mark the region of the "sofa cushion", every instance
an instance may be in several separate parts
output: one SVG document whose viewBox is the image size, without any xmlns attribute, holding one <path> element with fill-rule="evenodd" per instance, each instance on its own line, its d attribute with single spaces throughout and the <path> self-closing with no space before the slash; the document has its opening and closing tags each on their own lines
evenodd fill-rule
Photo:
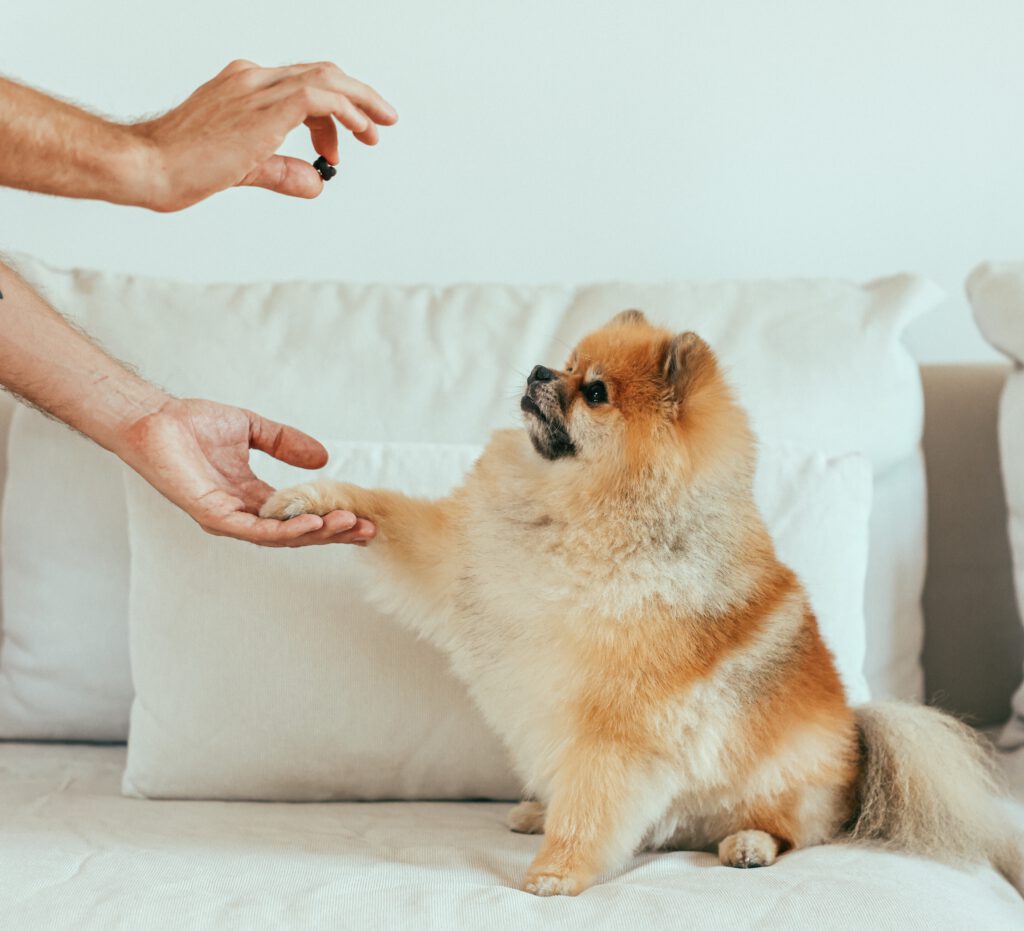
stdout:
<svg viewBox="0 0 1024 931">
<path fill-rule="evenodd" d="M 124 748 L 0 744 L 0 911 L 7 927 L 37 931 L 103 931 L 126 927 L 160 931 L 221 931 L 226 928 L 265 931 L 336 928 L 356 931 L 391 929 L 490 931 L 497 929 L 589 931 L 763 929 L 1007 929 L 1024 927 L 1024 905 L 1015 890 L 991 868 L 961 870 L 932 861 L 863 846 L 835 844 L 785 854 L 771 868 L 743 871 L 720 866 L 713 854 L 692 852 L 645 853 L 577 898 L 541 899 L 516 890 L 542 838 L 510 833 L 503 824 L 509 805 L 477 802 L 285 804 L 170 801 L 145 803 L 118 795 Z"/>
<path fill-rule="evenodd" d="M 25 406 L 15 410 L 10 431 L 11 458 L 3 510 L 2 600 L 5 634 L 0 655 L 0 735 L 38 739 L 123 740 L 127 731 L 132 690 L 125 622 L 128 611 L 129 557 L 124 496 L 117 460 L 99 446 Z"/>
<path fill-rule="evenodd" d="M 318 435 L 364 441 L 482 443 L 492 429 L 515 422 L 522 377 L 538 361 L 560 363 L 575 340 L 626 306 L 643 306 L 652 319 L 678 329 L 696 329 L 717 349 L 764 442 L 820 449 L 830 457 L 861 450 L 871 462 L 876 478 L 867 592 L 868 678 L 876 694 L 909 697 L 920 693 L 921 595 L 924 561 L 923 473 L 919 450 L 922 406 L 918 369 L 899 340 L 907 323 L 937 301 L 937 288 L 906 275 L 861 285 L 837 281 L 805 281 L 595 285 L 589 287 L 469 285 L 446 287 L 292 283 L 207 286 L 85 271 L 60 271 L 23 257 L 15 262 L 28 280 L 115 353 L 175 393 L 240 404 Z M 122 603 L 104 602 L 110 624 L 97 625 L 92 601 L 53 560 L 45 535 L 31 532 L 25 521 L 54 527 L 68 518 L 55 488 L 75 489 L 87 468 L 111 470 L 85 484 L 107 487 L 116 464 L 110 456 L 85 461 L 77 437 L 57 431 L 44 440 L 48 469 L 21 468 L 6 494 L 37 506 L 3 518 L 0 560 L 18 547 L 20 564 L 64 590 L 66 599 L 5 601 L 4 641 L 33 645 L 10 668 L 0 654 L 0 737 L 122 738 L 128 699 L 124 653 L 127 619 Z M 102 524 L 122 506 L 103 495 L 76 504 L 77 539 L 87 538 L 91 521 Z M 25 704 L 11 699 L 50 688 L 54 697 Z M 121 666 L 118 675 L 92 659 L 97 648 Z M 113 682 L 124 691 L 109 709 Z M 27 440 L 10 443 L 13 461 Z M 111 566 L 111 574 L 126 575 L 127 566 Z M 123 518 L 116 533 L 128 540 Z"/>
</svg>

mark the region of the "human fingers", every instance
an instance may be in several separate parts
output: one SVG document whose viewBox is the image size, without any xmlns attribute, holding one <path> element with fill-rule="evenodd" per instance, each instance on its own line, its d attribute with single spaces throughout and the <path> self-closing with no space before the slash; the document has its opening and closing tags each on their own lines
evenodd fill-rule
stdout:
<svg viewBox="0 0 1024 931">
<path fill-rule="evenodd" d="M 364 545 L 376 536 L 376 527 L 369 521 L 363 518 L 358 518 L 354 524 L 346 529 L 328 530 L 327 523 L 332 514 L 345 518 L 338 521 L 338 528 L 344 528 L 344 521 L 353 516 L 348 512 L 336 511 L 324 516 L 325 524 L 324 528 L 297 538 L 287 545 L 291 547 L 340 543 L 347 544 Z"/>
<path fill-rule="evenodd" d="M 304 87 L 314 87 L 344 94 L 375 122 L 381 125 L 391 125 L 397 122 L 398 114 L 394 107 L 373 87 L 347 74 L 331 61 L 271 69 L 260 69 L 260 83 L 264 89 L 260 96 L 260 102 L 265 106 Z"/>
<path fill-rule="evenodd" d="M 312 117 L 332 117 L 355 134 L 366 132 L 372 124 L 370 118 L 343 93 L 310 86 L 301 86 L 293 89 L 288 95 L 276 99 L 265 108 L 268 115 L 284 120 L 284 126 L 279 125 L 278 130 L 287 132 Z"/>
<path fill-rule="evenodd" d="M 338 543 L 355 544 L 369 542 L 376 534 L 376 527 L 368 519 L 358 518 L 348 511 L 333 511 L 323 516 L 324 527 L 296 538 L 286 545 L 290 547 L 297 547 Z"/>
<path fill-rule="evenodd" d="M 240 180 L 236 186 L 252 186 L 264 188 L 285 195 L 309 199 L 318 196 L 323 189 L 323 180 L 314 167 L 308 162 L 288 156 L 274 155 L 262 162 Z"/>
<path fill-rule="evenodd" d="M 247 512 L 239 510 L 228 514 L 212 517 L 199 522 L 204 530 L 214 535 L 229 537 L 264 546 L 289 546 L 295 540 L 319 530 L 323 525 L 323 518 L 310 514 L 302 515 L 283 521 L 267 518 L 261 518 Z"/>
<path fill-rule="evenodd" d="M 329 459 L 327 451 L 319 441 L 297 429 L 263 417 L 251 411 L 246 411 L 250 421 L 249 434 L 249 447 L 266 453 L 283 462 L 303 468 L 314 469 L 324 466 Z M 307 166 L 315 173 L 311 166 Z"/>
<path fill-rule="evenodd" d="M 379 134 L 376 125 L 371 122 L 368 128 L 365 132 L 354 134 L 355 138 L 367 145 L 373 146 L 377 144 L 379 140 Z"/>
<path fill-rule="evenodd" d="M 305 125 L 309 128 L 313 147 L 316 152 L 326 158 L 331 165 L 337 165 L 340 159 L 337 128 L 336 124 L 333 118 L 329 116 L 313 116 L 305 119 Z"/>
</svg>

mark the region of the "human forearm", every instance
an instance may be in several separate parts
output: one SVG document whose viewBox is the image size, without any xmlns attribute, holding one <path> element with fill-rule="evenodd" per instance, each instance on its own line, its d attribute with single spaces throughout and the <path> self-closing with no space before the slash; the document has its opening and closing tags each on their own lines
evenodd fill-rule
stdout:
<svg viewBox="0 0 1024 931">
<path fill-rule="evenodd" d="M 107 449 L 120 454 L 125 431 L 130 424 L 160 408 L 168 399 L 168 395 L 125 368 L 67 322 L 6 265 L 0 264 L 0 383 L 9 390 L 85 434 Z"/>
<path fill-rule="evenodd" d="M 0 385 L 83 433 L 119 457 L 209 532 L 272 546 L 300 546 L 329 542 L 362 543 L 374 536 L 374 525 L 339 510 L 322 517 L 306 515 L 286 522 L 257 518 L 256 513 L 273 489 L 252 473 L 248 453 L 252 447 L 301 468 L 319 468 L 327 462 L 327 452 L 316 440 L 287 425 L 276 423 L 247 410 L 200 399 L 178 399 L 151 385 L 111 357 L 61 317 L 9 268 L 0 262 Z"/>
<path fill-rule="evenodd" d="M 0 77 L 0 128 L 3 134 L 3 144 L 0 148 L 0 185 L 62 196 L 109 201 L 113 203 L 149 206 L 147 160 L 151 158 L 151 145 L 134 127 L 113 122 L 20 84 Z"/>
</svg>

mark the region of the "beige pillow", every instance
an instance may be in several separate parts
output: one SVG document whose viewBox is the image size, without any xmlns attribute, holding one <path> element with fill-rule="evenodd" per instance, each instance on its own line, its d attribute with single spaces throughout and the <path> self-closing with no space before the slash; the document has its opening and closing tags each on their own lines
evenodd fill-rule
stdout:
<svg viewBox="0 0 1024 931">
<path fill-rule="evenodd" d="M 127 483 L 132 557 L 131 592 L 131 653 L 136 692 L 124 785 L 126 793 L 154 797 L 295 800 L 337 799 L 515 797 L 521 790 L 501 747 L 448 669 L 446 658 L 367 604 L 361 576 L 371 552 L 342 546 L 273 551 L 206 535 L 133 474 Z M 821 454 L 779 449 L 762 455 L 757 484 L 758 497 L 782 556 L 802 577 L 853 697 L 865 700 L 863 598 L 871 492 L 870 466 L 858 455 L 829 460 Z M 328 474 L 435 497 L 461 481 L 479 448 L 464 445 L 334 443 Z"/>
</svg>

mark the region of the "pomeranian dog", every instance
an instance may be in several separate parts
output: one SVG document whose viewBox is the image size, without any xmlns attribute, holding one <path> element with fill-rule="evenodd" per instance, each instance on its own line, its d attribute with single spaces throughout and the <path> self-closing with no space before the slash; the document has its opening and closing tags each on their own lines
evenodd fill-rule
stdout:
<svg viewBox="0 0 1024 931">
<path fill-rule="evenodd" d="M 512 831 L 545 834 L 522 888 L 537 895 L 578 894 L 641 849 L 716 849 L 722 864 L 740 868 L 769 866 L 782 852 L 847 837 L 956 862 L 989 860 L 1021 889 L 1021 854 L 999 814 L 996 783 L 987 754 L 968 727 L 933 709 L 893 702 L 851 709 L 801 582 L 778 558 L 752 494 L 756 447 L 746 414 L 735 400 L 708 345 L 693 333 L 674 335 L 629 309 L 579 343 L 562 371 L 535 366 L 521 401 L 526 430 L 497 431 L 459 490 L 437 502 L 325 480 L 275 492 L 260 513 L 278 519 L 345 508 L 376 523 L 379 532 L 368 549 L 381 573 L 373 587 L 384 608 L 446 653 L 488 722 L 503 739 L 528 794 L 507 819 Z"/>
</svg>

